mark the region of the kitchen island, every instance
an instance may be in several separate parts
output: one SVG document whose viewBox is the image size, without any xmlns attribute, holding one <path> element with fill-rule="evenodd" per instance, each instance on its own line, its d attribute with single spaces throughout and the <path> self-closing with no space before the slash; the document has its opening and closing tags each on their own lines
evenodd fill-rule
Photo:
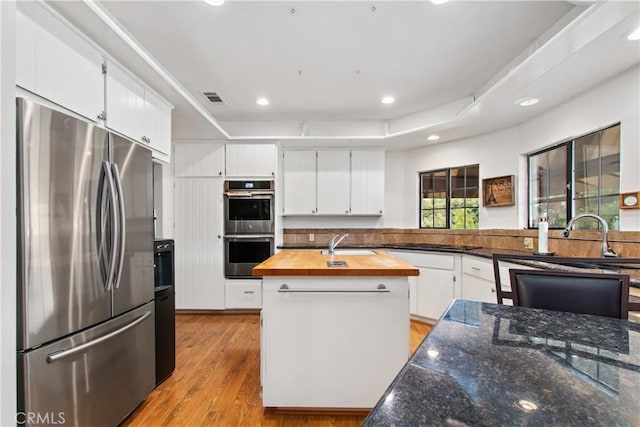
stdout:
<svg viewBox="0 0 640 427">
<path fill-rule="evenodd" d="M 365 426 L 391 425 L 400 426 L 435 425 L 557 425 L 569 426 L 600 425 L 640 425 L 640 328 L 637 323 L 612 318 L 459 300 L 455 300 L 395 379 L 364 422 Z"/>
<path fill-rule="evenodd" d="M 336 251 L 335 255 L 323 255 L 320 250 L 283 250 L 254 268 L 253 275 L 263 276 L 263 306 L 261 314 L 261 373 L 263 406 L 285 408 L 315 408 L 370 409 L 407 361 L 409 354 L 409 291 L 408 276 L 418 275 L 418 269 L 382 251 Z"/>
</svg>

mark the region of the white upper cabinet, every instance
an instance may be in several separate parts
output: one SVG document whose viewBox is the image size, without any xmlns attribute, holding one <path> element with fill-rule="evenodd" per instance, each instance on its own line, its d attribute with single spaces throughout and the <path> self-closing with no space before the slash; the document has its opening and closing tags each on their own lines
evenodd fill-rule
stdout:
<svg viewBox="0 0 640 427">
<path fill-rule="evenodd" d="M 176 177 L 222 177 L 224 166 L 224 144 L 220 143 L 196 142 L 190 142 L 186 143 L 176 143 L 174 150 L 174 172 Z"/>
<path fill-rule="evenodd" d="M 106 83 L 106 126 L 125 135 L 134 140 L 141 141 L 144 135 L 145 117 L 145 87 L 115 63 L 110 62 L 107 64 Z"/>
<path fill-rule="evenodd" d="M 171 149 L 171 107 L 126 71 L 113 62 L 107 64 L 106 81 L 106 126 L 127 136 L 132 139 L 149 145 L 154 151 L 154 157 L 169 162 Z"/>
<path fill-rule="evenodd" d="M 284 171 L 283 184 L 284 194 L 283 198 L 284 204 L 284 214 L 289 215 L 313 215 L 316 211 L 316 151 L 288 151 L 283 154 L 283 167 Z"/>
<path fill-rule="evenodd" d="M 99 115 L 104 108 L 104 84 L 102 72 L 103 57 L 100 52 L 63 24 L 52 18 L 41 25 L 18 10 L 16 14 L 16 84 L 21 87 L 68 109 L 93 121 L 97 121 Z"/>
<path fill-rule="evenodd" d="M 148 89 L 145 89 L 145 122 L 143 131 L 145 140 L 142 141 L 149 143 L 158 155 L 154 157 L 169 161 L 171 150 L 171 106 L 169 105 Z"/>
<path fill-rule="evenodd" d="M 385 154 L 383 150 L 351 150 L 351 196 L 350 213 L 356 215 L 379 215 L 383 214 L 384 202 L 384 194 Z"/>
<path fill-rule="evenodd" d="M 226 177 L 275 177 L 277 157 L 277 148 L 275 144 L 226 144 Z"/>
<path fill-rule="evenodd" d="M 346 150 L 319 150 L 317 154 L 317 214 L 336 215 L 350 214 L 350 151 Z"/>
<path fill-rule="evenodd" d="M 283 169 L 284 175 L 284 191 L 289 200 L 285 195 L 284 215 L 382 215 L 384 203 L 384 182 L 385 160 L 384 151 L 379 149 L 341 150 L 298 151 L 294 150 L 285 152 Z M 313 175 L 314 181 L 312 186 L 310 176 L 306 176 L 305 187 L 300 182 L 301 167 L 306 167 L 305 175 Z M 298 159 L 304 157 L 306 163 L 302 165 L 291 159 Z M 298 204 L 297 197 L 304 198 L 304 208 Z"/>
</svg>

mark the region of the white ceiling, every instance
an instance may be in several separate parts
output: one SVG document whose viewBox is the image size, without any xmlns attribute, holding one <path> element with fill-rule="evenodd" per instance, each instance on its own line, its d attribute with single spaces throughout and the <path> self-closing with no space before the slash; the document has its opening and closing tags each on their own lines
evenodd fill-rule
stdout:
<svg viewBox="0 0 640 427">
<path fill-rule="evenodd" d="M 640 62 L 640 42 L 629 42 L 623 37 L 639 23 L 638 2 L 595 4 L 590 2 L 538 1 L 453 1 L 439 6 L 427 1 L 228 1 L 216 8 L 199 1 L 155 1 L 51 2 L 55 9 L 174 104 L 173 135 L 175 140 L 256 139 L 332 141 L 332 144 L 375 141 L 385 146 L 402 148 L 427 144 L 426 135 L 436 132 L 442 136 L 441 142 L 515 125 Z M 93 11 L 103 11 L 151 57 L 146 62 Z M 541 97 L 541 104 L 526 108 L 514 106 L 514 100 L 527 96 Z M 221 105 L 210 104 L 201 92 L 216 91 L 225 102 Z M 260 95 L 269 98 L 272 104 L 263 108 L 254 103 Z M 397 98 L 393 105 L 382 105 L 379 100 L 386 94 Z M 149 61 L 167 72 L 169 82 L 149 65 Z"/>
</svg>

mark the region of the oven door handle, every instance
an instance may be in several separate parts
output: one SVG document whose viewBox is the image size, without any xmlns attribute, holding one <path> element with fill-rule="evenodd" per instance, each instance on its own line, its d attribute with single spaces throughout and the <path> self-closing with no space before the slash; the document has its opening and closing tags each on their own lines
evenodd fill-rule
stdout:
<svg viewBox="0 0 640 427">
<path fill-rule="evenodd" d="M 273 192 L 253 192 L 251 193 L 225 193 L 225 196 L 231 198 L 254 198 L 269 199 L 273 198 L 274 194 Z"/>
<path fill-rule="evenodd" d="M 271 234 L 257 235 L 253 234 L 251 235 L 225 235 L 225 239 L 253 239 L 251 240 L 260 239 L 272 239 L 275 237 Z"/>
</svg>

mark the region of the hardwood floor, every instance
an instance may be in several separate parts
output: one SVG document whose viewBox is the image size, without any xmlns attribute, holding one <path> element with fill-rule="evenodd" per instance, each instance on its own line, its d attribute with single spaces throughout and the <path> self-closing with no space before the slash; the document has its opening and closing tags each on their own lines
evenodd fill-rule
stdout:
<svg viewBox="0 0 640 427">
<path fill-rule="evenodd" d="M 301 426 L 359 426 L 365 416 L 350 414 L 341 415 L 331 414 L 292 414 L 263 408 L 260 397 L 260 335 L 258 314 L 177 314 L 176 319 L 176 369 L 170 377 L 150 394 L 148 398 L 123 422 L 123 426 Z M 412 321 L 410 341 L 412 353 L 431 329 L 430 325 Z"/>
</svg>

